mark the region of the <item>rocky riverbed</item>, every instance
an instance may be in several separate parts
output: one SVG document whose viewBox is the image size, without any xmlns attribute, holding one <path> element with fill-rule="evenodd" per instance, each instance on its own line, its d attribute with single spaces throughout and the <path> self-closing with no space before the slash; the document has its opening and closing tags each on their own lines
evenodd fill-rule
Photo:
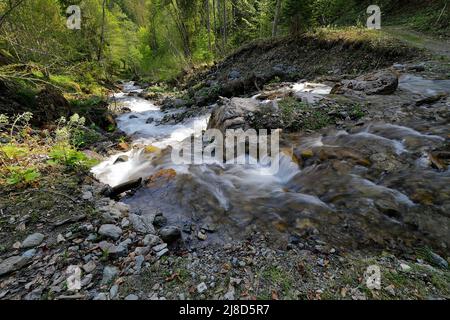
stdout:
<svg viewBox="0 0 450 320">
<path fill-rule="evenodd" d="M 46 189 L 32 190 L 2 198 L 1 213 L 2 250 L 0 264 L 0 299 L 127 299 L 444 299 L 450 297 L 449 248 L 449 115 L 449 91 L 448 68 L 443 63 L 428 62 L 401 65 L 351 78 L 318 78 L 313 81 L 273 83 L 264 87 L 256 96 L 222 99 L 215 104 L 183 113 L 184 104 L 161 107 L 136 96 L 143 94 L 138 87 L 127 83 L 116 99 L 126 111 L 117 117 L 118 127 L 134 141 L 126 152 L 112 151 L 93 171 L 93 177 L 62 176 L 48 181 Z M 230 128 L 283 128 L 281 171 L 275 176 L 262 176 L 255 169 L 235 165 L 176 167 L 170 161 L 170 147 L 209 127 L 223 130 Z M 381 287 L 369 289 L 366 282 L 366 268 L 376 265 L 381 269 Z M 80 270 L 79 287 L 74 289 L 68 281 L 75 269 Z"/>
</svg>

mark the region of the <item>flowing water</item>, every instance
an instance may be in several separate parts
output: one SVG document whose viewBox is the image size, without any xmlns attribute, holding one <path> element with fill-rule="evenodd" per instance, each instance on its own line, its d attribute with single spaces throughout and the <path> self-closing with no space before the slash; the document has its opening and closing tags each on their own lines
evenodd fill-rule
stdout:
<svg viewBox="0 0 450 320">
<path fill-rule="evenodd" d="M 198 165 L 174 165 L 171 160 L 171 147 L 180 144 L 192 135 L 199 135 L 207 126 L 209 114 L 199 115 L 176 124 L 166 124 L 159 122 L 168 114 L 182 111 L 163 112 L 151 102 L 125 93 L 140 90 L 131 83 L 126 83 L 123 92 L 116 96 L 117 101 L 132 110 L 117 119 L 119 128 L 133 138 L 135 147 L 132 151 L 115 155 L 94 168 L 93 172 L 99 180 L 112 186 L 140 177 L 149 178 L 145 186 L 124 200 L 139 214 L 154 214 L 157 210 L 165 214 L 170 225 L 176 225 L 187 231 L 207 225 L 216 226 L 217 231 L 208 235 L 208 241 L 221 242 L 245 236 L 246 231 L 255 229 L 272 234 L 277 242 L 285 243 L 290 236 L 319 236 L 338 246 L 357 247 L 366 245 L 393 246 L 415 243 L 432 243 L 439 246 L 450 246 L 450 170 L 437 170 L 431 166 L 429 151 L 444 147 L 449 136 L 448 121 L 418 118 L 410 121 L 407 125 L 377 121 L 370 121 L 346 130 L 329 129 L 309 135 L 295 134 L 283 135 L 281 143 L 283 152 L 280 158 L 280 170 L 275 174 L 267 174 L 267 168 L 262 165 L 245 165 L 214 163 Z M 418 95 L 426 95 L 450 91 L 450 81 L 434 81 L 406 75 L 400 82 L 400 91 Z M 292 88 L 299 93 L 307 93 L 311 99 L 328 94 L 331 88 L 313 84 L 297 84 Z M 187 243 L 197 243 L 196 233 L 183 235 Z"/>
</svg>

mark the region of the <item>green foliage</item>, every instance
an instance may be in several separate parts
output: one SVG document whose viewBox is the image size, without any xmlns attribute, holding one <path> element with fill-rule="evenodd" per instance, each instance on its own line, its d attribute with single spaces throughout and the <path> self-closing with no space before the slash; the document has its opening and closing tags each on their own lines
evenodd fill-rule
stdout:
<svg viewBox="0 0 450 320">
<path fill-rule="evenodd" d="M 96 160 L 88 158 L 83 152 L 77 150 L 71 146 L 66 144 L 56 144 L 52 149 L 49 154 L 50 159 L 49 162 L 51 164 L 57 164 L 66 166 L 73 169 L 76 168 L 90 168 L 98 163 Z"/>
<path fill-rule="evenodd" d="M 6 168 L 9 172 L 10 173 L 6 176 L 6 180 L 9 185 L 13 185 L 22 184 L 27 185 L 32 183 L 36 181 L 42 175 L 34 168 L 25 168 L 18 166 L 10 166 Z"/>
</svg>

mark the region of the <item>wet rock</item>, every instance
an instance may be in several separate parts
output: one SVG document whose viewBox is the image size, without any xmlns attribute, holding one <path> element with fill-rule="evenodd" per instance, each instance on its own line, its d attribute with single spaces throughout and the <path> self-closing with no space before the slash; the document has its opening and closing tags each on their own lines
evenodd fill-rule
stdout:
<svg viewBox="0 0 450 320">
<path fill-rule="evenodd" d="M 102 284 L 107 284 L 112 282 L 116 277 L 119 273 L 119 271 L 117 267 L 111 266 L 106 266 L 103 271 Z"/>
<path fill-rule="evenodd" d="M 98 233 L 103 236 L 116 240 L 117 240 L 121 237 L 122 233 L 122 229 L 114 225 L 110 224 L 106 224 L 101 226 Z"/>
<path fill-rule="evenodd" d="M 45 237 L 43 234 L 39 233 L 35 233 L 33 234 L 28 236 L 22 243 L 22 248 L 31 248 L 39 246 L 43 241 Z"/>
<path fill-rule="evenodd" d="M 135 115 L 131 115 L 130 114 L 129 119 L 138 119 L 139 117 Z"/>
<path fill-rule="evenodd" d="M 129 161 L 129 157 L 126 155 L 122 155 L 118 157 L 117 158 L 114 162 L 114 164 L 122 163 L 127 162 Z"/>
<path fill-rule="evenodd" d="M 407 71 L 409 71 L 422 72 L 426 70 L 424 65 L 422 64 L 417 64 L 415 65 L 411 65 L 406 68 Z"/>
<path fill-rule="evenodd" d="M 250 125 L 245 120 L 249 113 L 253 113 L 257 111 L 259 104 L 258 102 L 252 99 L 238 98 L 234 98 L 230 100 L 226 99 L 223 100 L 224 104 L 222 106 L 215 109 L 212 114 L 208 125 L 208 129 L 218 129 L 224 133 L 225 133 L 227 129 L 236 129 L 241 128 L 245 130 L 249 129 Z"/>
<path fill-rule="evenodd" d="M 356 92 L 360 92 L 364 93 L 368 95 L 386 95 L 394 93 L 397 90 L 399 82 L 398 74 L 390 69 L 386 69 L 358 77 L 353 80 L 343 80 L 332 89 L 332 94 L 342 94 Z"/>
<path fill-rule="evenodd" d="M 161 229 L 160 228 L 159 234 L 162 240 L 167 243 L 171 243 L 176 241 L 181 238 L 181 233 L 180 229 L 174 226 L 169 226 Z"/>
<path fill-rule="evenodd" d="M 146 121 L 146 124 L 151 124 L 156 120 L 152 117 L 149 117 Z"/>
<path fill-rule="evenodd" d="M 153 224 L 156 228 L 160 228 L 164 227 L 167 223 L 167 218 L 162 215 L 163 214 L 157 214 L 154 219 Z"/>
<path fill-rule="evenodd" d="M 0 263 L 0 276 L 19 270 L 25 266 L 26 265 L 27 265 L 30 260 L 29 258 L 22 256 L 13 256 L 6 259 Z"/>
<path fill-rule="evenodd" d="M 141 216 L 134 214 L 130 214 L 128 218 L 134 230 L 139 233 L 144 234 L 154 234 L 155 230 L 153 224 L 155 217 L 154 215 L 145 215 Z"/>
</svg>

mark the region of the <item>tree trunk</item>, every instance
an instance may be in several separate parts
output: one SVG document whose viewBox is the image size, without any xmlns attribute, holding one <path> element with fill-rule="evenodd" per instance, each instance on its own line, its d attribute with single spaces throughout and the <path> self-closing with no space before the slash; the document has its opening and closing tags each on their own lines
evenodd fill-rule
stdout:
<svg viewBox="0 0 450 320">
<path fill-rule="evenodd" d="M 282 0 L 277 0 L 274 17 L 272 32 L 272 37 L 276 37 L 278 32 L 279 16 L 280 16 Z"/>
<path fill-rule="evenodd" d="M 102 23 L 101 27 L 100 44 L 98 50 L 98 54 L 97 59 L 99 62 L 102 58 L 102 52 L 104 41 L 105 22 L 106 14 L 106 0 L 103 0 L 102 7 Z"/>
<path fill-rule="evenodd" d="M 205 0 L 206 2 L 206 17 L 207 21 L 208 39 L 208 47 L 210 52 L 212 51 L 211 34 L 211 29 L 210 12 L 210 0 Z"/>
</svg>

